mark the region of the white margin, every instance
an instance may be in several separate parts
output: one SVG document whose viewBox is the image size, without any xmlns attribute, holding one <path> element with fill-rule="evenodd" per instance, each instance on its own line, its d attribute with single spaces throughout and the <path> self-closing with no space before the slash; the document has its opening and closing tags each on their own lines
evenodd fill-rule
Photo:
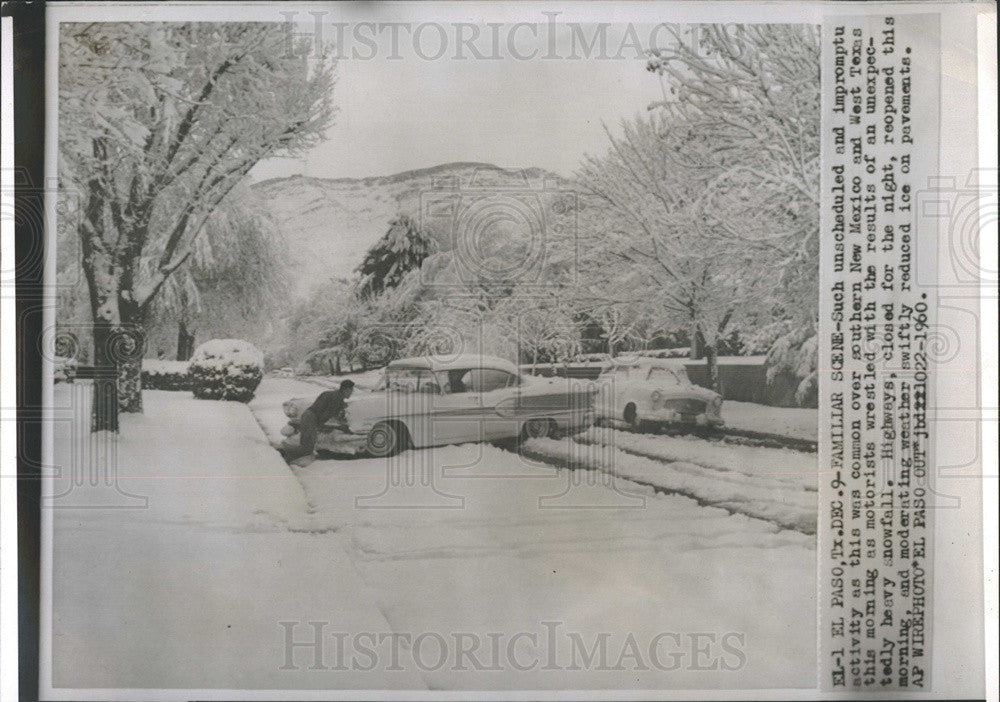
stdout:
<svg viewBox="0 0 1000 702">
<path fill-rule="evenodd" d="M 0 208 L 5 214 L 0 220 L 0 333 L 0 624 L 0 700 L 18 700 L 18 628 L 17 492 L 16 359 L 16 315 L 14 251 L 15 236 L 14 231 L 13 152 L 13 18 L 8 16 L 0 20 L 0 110 Z"/>
<path fill-rule="evenodd" d="M 857 700 L 855 693 L 822 694 L 818 689 L 739 690 L 519 691 L 459 691 L 285 690 L 96 689 L 78 690 L 51 687 L 51 611 L 47 604 L 51 602 L 52 510 L 42 510 L 42 531 L 40 696 L 53 699 L 143 699 L 150 700 L 207 699 L 383 699 L 420 700 L 493 699 L 497 700 L 572 699 L 803 699 L 807 697 L 840 700 Z M 340 12 L 375 9 L 397 13 L 393 20 L 419 21 L 433 8 L 441 21 L 467 21 L 470 16 L 486 21 L 514 21 L 542 9 L 563 13 L 559 21 L 586 21 L 597 8 L 606 13 L 602 21 L 660 21 L 663 4 L 686 22 L 736 21 L 821 22 L 824 14 L 874 13 L 899 8 L 911 13 L 936 13 L 968 7 L 982 7 L 983 3 L 883 2 L 735 3 L 731 2 L 617 3 L 576 3 L 557 0 L 552 2 L 380 3 L 344 3 L 336 6 Z M 58 22 L 96 20 L 103 13 L 107 19 L 160 20 L 175 12 L 193 21 L 256 19 L 268 3 L 166 3 L 159 5 L 102 2 L 86 3 L 52 2 L 47 20 L 46 91 L 47 102 L 46 172 L 53 172 L 56 161 L 55 141 L 58 50 Z M 983 408 L 992 408 L 993 418 L 984 417 L 982 472 L 996 463 L 996 313 L 997 299 L 981 299 Z M 996 622 L 988 616 L 997 614 L 997 558 L 996 554 L 997 500 L 994 490 L 984 491 L 984 531 L 987 621 L 987 695 L 997 700 L 997 674 L 989 660 L 996 660 Z M 979 83 L 980 165 L 996 164 L 996 102 L 994 61 L 992 84 Z M 992 40 L 995 58 L 995 15 L 979 10 L 979 75 L 982 79 L 988 40 Z M 911 699 L 914 693 L 864 693 L 882 700 Z M 51 465 L 51 432 L 43 433 L 43 465 Z M 991 98 L 993 107 L 991 128 L 983 129 L 983 108 Z M 316 6 L 290 2 L 279 7 L 283 11 L 308 11 Z M 948 698 L 948 692 L 938 689 L 919 698 Z M 994 232 L 992 253 L 981 243 L 981 260 L 997 250 Z M 43 398 L 47 408 L 52 406 L 50 383 Z M 46 361 L 42 372 L 51 377 L 51 361 Z M 47 201 L 46 214 L 54 213 L 54 202 Z M 43 475 L 43 494 L 50 481 Z M 983 144 L 993 145 L 993 151 L 983 151 Z M 54 321 L 47 316 L 44 325 Z M 46 267 L 47 276 L 55 272 Z"/>
<path fill-rule="evenodd" d="M 986 473 L 989 466 L 998 466 L 998 431 L 996 414 L 998 406 L 998 306 L 997 291 L 984 288 L 980 299 L 981 341 L 982 442 L 984 563 L 985 687 L 987 699 L 996 702 L 1000 685 L 996 663 L 1000 656 L 998 649 L 998 619 L 1000 615 L 998 604 L 998 495 L 995 484 L 986 489 L 993 481 Z M 998 135 L 997 68 L 997 14 L 980 14 L 977 19 L 978 47 L 978 83 L 979 165 L 982 173 L 992 171 L 994 178 L 990 185 L 996 187 Z M 998 258 L 997 220 L 983 222 L 980 229 L 979 254 L 984 269 Z M 994 188 L 992 210 L 996 214 L 998 193 Z"/>
</svg>

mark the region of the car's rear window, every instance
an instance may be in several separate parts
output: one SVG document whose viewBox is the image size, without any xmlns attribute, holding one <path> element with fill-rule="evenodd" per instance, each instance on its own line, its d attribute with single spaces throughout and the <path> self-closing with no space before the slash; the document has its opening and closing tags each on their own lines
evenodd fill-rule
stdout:
<svg viewBox="0 0 1000 702">
<path fill-rule="evenodd" d="M 485 368 L 475 368 L 448 372 L 449 379 L 446 388 L 446 392 L 488 392 L 499 389 L 516 386 L 517 382 L 517 376 L 502 370 Z"/>
</svg>

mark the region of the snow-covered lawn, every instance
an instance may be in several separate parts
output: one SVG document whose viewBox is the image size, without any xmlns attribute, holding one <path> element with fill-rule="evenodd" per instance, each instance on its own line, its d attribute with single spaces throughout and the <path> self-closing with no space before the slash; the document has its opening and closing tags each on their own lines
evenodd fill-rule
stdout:
<svg viewBox="0 0 1000 702">
<path fill-rule="evenodd" d="M 65 471 L 52 485 L 53 549 L 52 590 L 52 681 L 56 687 L 127 688 L 425 688 L 412 665 L 404 671 L 386 671 L 377 678 L 359 671 L 308 670 L 309 652 L 298 652 L 299 671 L 280 670 L 285 661 L 284 632 L 278 621 L 333 621 L 344 630 L 388 633 L 391 629 L 352 565 L 340 539 L 323 540 L 289 532 L 284 523 L 308 510 L 299 482 L 268 444 L 245 404 L 195 400 L 189 392 L 144 391 L 144 415 L 122 415 L 122 431 L 116 443 L 89 440 L 89 395 L 85 383 L 56 386 L 55 407 L 69 408 L 72 422 L 54 422 L 55 463 Z M 96 452 L 112 448 L 112 465 L 120 492 L 100 480 L 89 486 L 89 462 Z M 296 641 L 309 637 L 312 631 L 305 623 L 294 630 Z M 70 508 L 81 504 L 104 504 L 104 508 Z M 71 485 L 75 472 L 84 485 Z"/>
<path fill-rule="evenodd" d="M 593 469 L 569 470 L 484 443 L 405 452 L 394 459 L 320 460 L 290 472 L 259 429 L 276 438 L 285 421 L 280 404 L 289 397 L 315 395 L 322 389 L 302 380 L 267 377 L 250 406 L 194 400 L 189 393 L 144 392 L 146 415 L 126 416 L 117 448 L 120 487 L 149 499 L 148 510 L 55 510 L 53 673 L 57 685 L 86 687 L 415 688 L 449 689 L 618 688 L 647 689 L 783 687 L 813 688 L 815 681 L 815 539 L 797 528 L 808 522 L 805 488 L 787 475 L 770 475 L 765 454 L 757 454 L 738 472 L 719 446 L 674 462 L 606 448 L 596 430 L 581 442 L 536 440 L 528 447 L 529 455 L 566 451 L 587 456 L 612 452 L 619 475 Z M 295 641 L 312 641 L 309 621 L 328 622 L 327 632 L 346 632 L 348 670 L 310 670 L 312 650 L 296 650 L 297 671 L 284 670 L 284 633 L 278 621 L 296 621 Z M 682 475 L 680 489 L 666 495 L 623 477 L 629 472 Z M 57 462 L 79 462 L 72 433 L 57 426 Z M 367 631 L 376 638 L 361 642 L 376 652 L 374 670 L 358 670 L 349 661 L 369 662 L 366 653 L 348 643 Z M 654 447 L 632 448 L 680 452 L 685 440 L 651 436 Z M 401 638 L 399 666 L 392 666 L 385 635 Z M 607 660 L 582 661 L 595 645 L 606 650 Z M 336 663 L 334 638 L 327 638 L 326 664 Z M 478 649 L 462 660 L 457 651 L 474 639 Z"/>
<path fill-rule="evenodd" d="M 728 428 L 790 437 L 790 438 L 816 441 L 818 434 L 818 410 L 809 408 L 791 408 L 773 407 L 754 403 L 725 400 L 722 409 L 722 414 Z"/>
</svg>

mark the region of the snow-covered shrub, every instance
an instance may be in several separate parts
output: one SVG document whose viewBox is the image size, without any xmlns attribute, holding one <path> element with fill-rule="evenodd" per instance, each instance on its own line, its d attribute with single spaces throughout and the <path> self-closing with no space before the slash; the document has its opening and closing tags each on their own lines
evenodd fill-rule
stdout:
<svg viewBox="0 0 1000 702">
<path fill-rule="evenodd" d="M 178 391 L 191 389 L 191 378 L 189 374 L 189 361 L 182 361 L 151 359 L 144 359 L 142 363 L 141 381 L 143 389 L 164 390 Z"/>
<path fill-rule="evenodd" d="M 249 403 L 262 379 L 264 361 L 262 352 L 247 341 L 233 339 L 216 339 L 204 343 L 195 350 L 189 366 L 193 395 L 200 399 L 229 400 Z"/>
</svg>

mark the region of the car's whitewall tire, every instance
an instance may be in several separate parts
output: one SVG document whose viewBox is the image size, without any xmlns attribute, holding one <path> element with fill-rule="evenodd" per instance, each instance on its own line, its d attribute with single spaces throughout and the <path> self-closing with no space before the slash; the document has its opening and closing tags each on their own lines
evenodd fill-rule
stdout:
<svg viewBox="0 0 1000 702">
<path fill-rule="evenodd" d="M 549 418 L 533 418 L 526 421 L 523 426 L 522 433 L 522 438 L 526 439 L 543 438 L 550 438 L 554 433 L 552 422 Z"/>
<path fill-rule="evenodd" d="M 401 451 L 406 447 L 407 437 L 405 429 L 400 425 L 390 422 L 382 421 L 374 425 L 367 435 L 365 445 L 365 452 L 369 455 L 376 458 L 393 456 Z"/>
</svg>

